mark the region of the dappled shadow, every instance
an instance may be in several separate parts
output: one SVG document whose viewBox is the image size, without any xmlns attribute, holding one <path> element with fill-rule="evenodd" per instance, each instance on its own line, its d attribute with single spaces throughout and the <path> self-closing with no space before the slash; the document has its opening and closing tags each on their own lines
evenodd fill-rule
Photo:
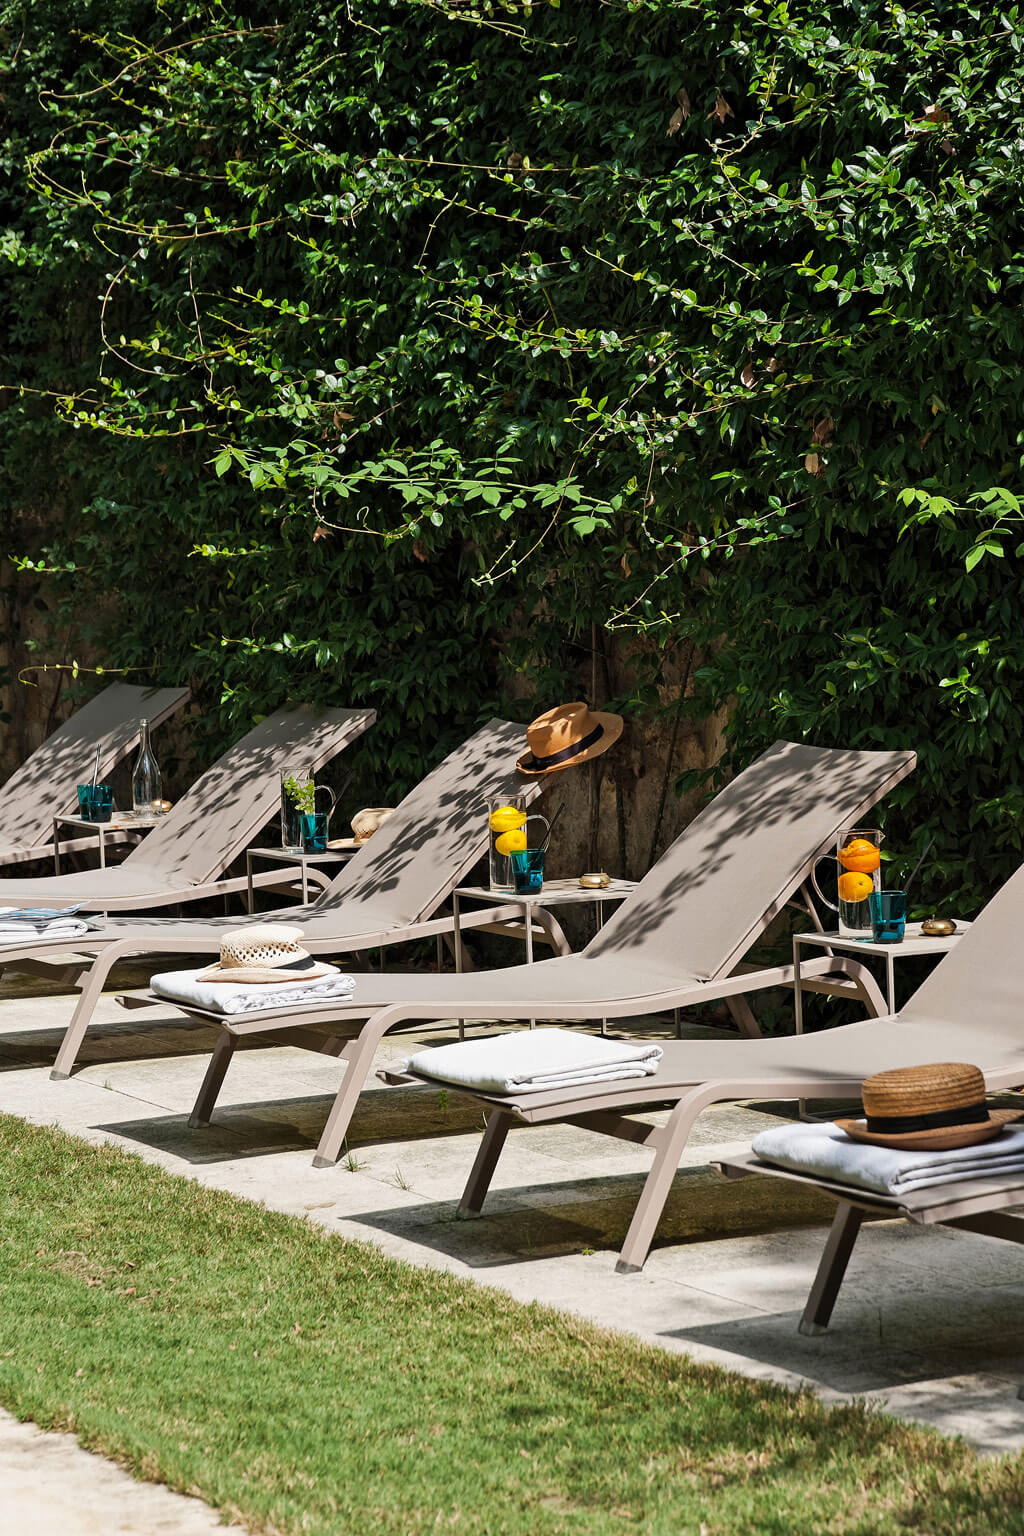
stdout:
<svg viewBox="0 0 1024 1536">
<path fill-rule="evenodd" d="M 723 975 L 741 958 L 767 921 L 804 880 L 815 855 L 828 851 L 840 829 L 861 820 L 877 800 L 913 767 L 913 752 L 861 752 L 777 742 L 715 797 L 685 829 L 585 951 L 585 955 L 628 955 L 630 961 L 670 975 Z"/>
<path fill-rule="evenodd" d="M 75 1065 L 76 1074 L 92 1066 L 128 1060 L 142 1063 L 173 1057 L 211 1054 L 218 1034 L 217 1027 L 182 1018 L 156 1020 L 147 1028 L 141 1030 L 130 1014 L 123 1023 L 113 1022 L 87 1034 Z M 52 1067 L 65 1032 L 63 1026 L 18 1031 L 0 1037 L 0 1073 Z"/>
<path fill-rule="evenodd" d="M 540 792 L 537 783 L 521 778 L 514 763 L 524 749 L 523 726 L 494 719 L 480 729 L 427 776 L 401 802 L 392 815 L 350 861 L 306 915 L 306 930 L 312 937 L 322 928 L 329 936 L 344 931 L 365 932 L 374 922 L 382 928 L 407 925 L 430 914 L 445 894 L 464 877 L 486 852 L 486 800 L 493 796 L 520 794 L 532 799 Z M 339 920 L 339 913 L 351 903 L 351 918 Z"/>
<path fill-rule="evenodd" d="M 98 748 L 99 778 L 103 779 L 137 744 L 140 717 L 146 717 L 155 727 L 187 702 L 189 689 L 172 688 L 152 689 L 116 682 L 83 705 L 11 774 L 0 790 L 0 863 L 5 849 L 27 846 L 51 838 L 53 815 L 77 812 L 77 784 L 91 780 Z"/>
</svg>

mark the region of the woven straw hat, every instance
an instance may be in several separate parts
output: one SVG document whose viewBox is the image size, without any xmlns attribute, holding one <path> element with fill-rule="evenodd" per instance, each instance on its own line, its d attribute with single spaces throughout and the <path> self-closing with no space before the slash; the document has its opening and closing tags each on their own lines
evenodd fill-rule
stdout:
<svg viewBox="0 0 1024 1536">
<path fill-rule="evenodd" d="M 1024 1112 L 1013 1109 L 989 1109 L 985 1101 L 984 1076 L 976 1066 L 959 1063 L 937 1063 L 882 1072 L 865 1079 L 862 1088 L 864 1119 L 840 1119 L 834 1122 L 854 1140 L 893 1148 L 939 1150 L 960 1148 L 986 1141 L 1000 1134 L 1004 1124 L 1020 1119 Z"/>
<path fill-rule="evenodd" d="M 353 816 L 351 823 L 355 843 L 360 846 L 370 838 L 393 813 L 393 808 L 381 807 L 363 808 Z"/>
<path fill-rule="evenodd" d="M 226 982 L 234 984 L 284 984 L 314 980 L 333 974 L 334 966 L 316 961 L 298 942 L 303 937 L 301 928 L 288 924 L 269 923 L 254 925 L 225 934 L 221 942 L 219 962 L 198 973 L 197 980 L 209 982 Z"/>
<path fill-rule="evenodd" d="M 608 750 L 623 732 L 622 716 L 606 712 L 591 711 L 584 702 L 574 701 L 549 710 L 529 724 L 526 733 L 529 750 L 517 763 L 518 770 L 526 776 L 542 776 L 576 766 L 593 758 Z"/>
</svg>

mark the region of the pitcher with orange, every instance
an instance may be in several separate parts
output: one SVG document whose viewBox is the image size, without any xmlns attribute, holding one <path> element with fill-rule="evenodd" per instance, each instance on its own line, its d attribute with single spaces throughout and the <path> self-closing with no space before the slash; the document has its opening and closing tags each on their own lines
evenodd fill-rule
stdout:
<svg viewBox="0 0 1024 1536">
<path fill-rule="evenodd" d="M 869 898 L 873 892 L 881 889 L 880 869 L 881 859 L 880 849 L 884 834 L 877 828 L 850 828 L 841 830 L 837 839 L 835 859 L 838 867 L 837 903 L 828 899 L 814 880 L 815 889 L 822 901 L 839 915 L 838 929 L 841 936 L 869 940 L 873 937 Z"/>
</svg>

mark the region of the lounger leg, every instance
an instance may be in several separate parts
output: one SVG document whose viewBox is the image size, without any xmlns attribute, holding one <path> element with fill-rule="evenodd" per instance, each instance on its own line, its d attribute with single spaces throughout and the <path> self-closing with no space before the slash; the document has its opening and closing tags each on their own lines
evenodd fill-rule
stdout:
<svg viewBox="0 0 1024 1536">
<path fill-rule="evenodd" d="M 726 999 L 726 1006 L 741 1035 L 750 1039 L 761 1038 L 762 1033 L 755 1015 L 744 997 L 738 995 Z"/>
<path fill-rule="evenodd" d="M 361 1092 L 372 1069 L 375 1054 L 382 1032 L 367 1025 L 345 1056 L 346 1063 L 345 1074 L 328 1118 L 313 1160 L 314 1168 L 324 1168 L 337 1164 L 342 1152 L 350 1121 Z"/>
<path fill-rule="evenodd" d="M 509 1131 L 515 1118 L 506 1112 L 495 1109 L 491 1114 L 457 1211 L 458 1218 L 468 1220 L 479 1216 L 497 1163 Z"/>
<path fill-rule="evenodd" d="M 838 1206 L 810 1293 L 799 1326 L 799 1334 L 806 1336 L 818 1336 L 826 1331 L 864 1215 L 862 1210 L 842 1200 Z"/>
<path fill-rule="evenodd" d="M 189 1118 L 189 1127 L 194 1128 L 203 1128 L 208 1126 L 218 1096 L 237 1044 L 237 1038 L 226 1030 L 222 1030 L 219 1036 L 200 1090 Z"/>
<path fill-rule="evenodd" d="M 112 945 L 108 951 L 97 954 L 88 973 L 73 1014 L 66 1031 L 51 1071 L 51 1078 L 55 1080 L 66 1080 L 71 1073 L 105 982 L 112 968 L 128 952 Z"/>
<path fill-rule="evenodd" d="M 680 1099 L 663 1131 L 656 1154 L 635 1211 L 616 1265 L 616 1273 L 633 1273 L 642 1269 L 694 1122 L 701 1111 L 714 1100 L 714 1094 L 709 1094 L 707 1085 L 702 1085 Z"/>
</svg>

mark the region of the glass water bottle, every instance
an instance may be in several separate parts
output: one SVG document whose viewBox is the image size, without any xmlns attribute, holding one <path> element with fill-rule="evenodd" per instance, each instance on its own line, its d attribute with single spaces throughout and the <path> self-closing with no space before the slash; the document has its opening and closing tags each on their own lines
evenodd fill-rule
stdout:
<svg viewBox="0 0 1024 1536">
<path fill-rule="evenodd" d="M 139 750 L 132 774 L 132 804 L 134 812 L 147 815 L 160 814 L 162 810 L 162 785 L 160 771 L 150 741 L 149 721 L 143 718 L 140 722 Z"/>
</svg>

